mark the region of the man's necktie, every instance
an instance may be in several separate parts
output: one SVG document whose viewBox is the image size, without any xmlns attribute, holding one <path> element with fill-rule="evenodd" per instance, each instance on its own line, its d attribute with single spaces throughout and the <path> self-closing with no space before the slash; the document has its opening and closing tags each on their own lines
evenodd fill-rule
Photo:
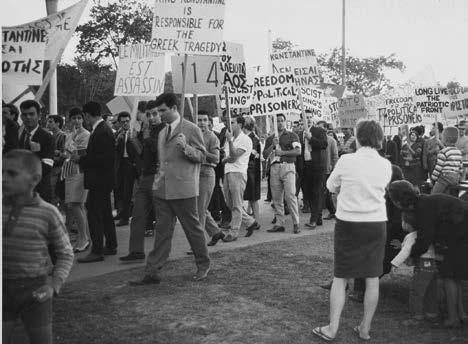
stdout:
<svg viewBox="0 0 468 344">
<path fill-rule="evenodd" d="M 166 141 L 168 141 L 171 135 L 171 125 L 169 125 L 168 128 L 166 137 Z"/>
<path fill-rule="evenodd" d="M 25 130 L 24 133 L 23 148 L 27 150 L 29 150 L 31 149 L 30 144 L 30 133 Z"/>
</svg>

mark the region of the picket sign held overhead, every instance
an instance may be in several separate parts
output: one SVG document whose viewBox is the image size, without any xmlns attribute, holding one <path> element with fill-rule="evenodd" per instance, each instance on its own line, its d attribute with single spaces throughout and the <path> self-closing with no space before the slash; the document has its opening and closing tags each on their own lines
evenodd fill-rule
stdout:
<svg viewBox="0 0 468 344">
<path fill-rule="evenodd" d="M 2 76 L 4 84 L 19 85 L 24 86 L 45 84 L 44 89 L 53 73 L 67 44 L 74 32 L 81 16 L 87 3 L 87 0 L 82 0 L 76 4 L 51 15 L 29 23 L 18 26 L 10 27 L 2 27 Z M 43 83 L 43 72 L 44 60 L 53 60 Z M 42 95 L 43 91 L 41 88 L 39 94 Z"/>
<path fill-rule="evenodd" d="M 314 49 L 302 49 L 304 50 L 286 51 L 278 52 L 270 54 L 273 74 L 287 74 L 289 73 L 294 75 L 296 84 L 298 86 L 305 86 L 316 85 L 320 83 L 320 75 Z"/>
<path fill-rule="evenodd" d="M 119 60 L 114 91 L 114 95 L 119 96 L 156 96 L 164 92 L 165 74 L 164 68 L 165 66 L 165 60 L 164 55 L 153 49 L 149 43 L 140 43 L 136 44 L 124 45 L 119 46 Z"/>
<path fill-rule="evenodd" d="M 219 56 L 199 56 L 187 56 L 187 65 L 188 67 L 186 72 L 185 89 L 185 93 L 198 94 L 217 95 L 221 94 L 222 88 L 222 83 L 221 74 L 219 68 L 220 60 Z M 182 93 L 183 77 L 185 71 L 184 56 L 171 56 L 171 63 L 174 91 L 176 93 Z"/>
<path fill-rule="evenodd" d="M 283 113 L 293 111 L 297 112 L 299 107 L 298 102 L 298 96 L 294 76 L 291 74 L 278 74 L 274 75 L 255 76 L 254 80 L 253 91 L 253 100 L 250 108 L 252 116 L 271 115 L 275 115 L 279 113 Z"/>
<path fill-rule="evenodd" d="M 365 101 L 363 95 L 354 95 L 350 96 L 344 97 L 338 100 L 338 117 L 341 128 L 355 128 L 357 123 L 359 119 L 367 117 L 367 111 Z"/>
<path fill-rule="evenodd" d="M 220 55 L 223 49 L 223 36 L 225 5 L 225 0 L 215 0 L 207 2 L 199 1 L 201 2 L 189 1 L 185 3 L 178 1 L 155 0 L 154 13 L 152 27 L 152 39 L 151 43 L 154 48 L 159 51 L 172 52 L 179 54 L 200 55 Z"/>
</svg>

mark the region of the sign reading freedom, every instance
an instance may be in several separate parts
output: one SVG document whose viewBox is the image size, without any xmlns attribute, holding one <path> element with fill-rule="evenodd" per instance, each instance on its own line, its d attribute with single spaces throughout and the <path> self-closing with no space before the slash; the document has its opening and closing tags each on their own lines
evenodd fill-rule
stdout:
<svg viewBox="0 0 468 344">
<path fill-rule="evenodd" d="M 295 111 L 299 108 L 297 100 L 298 94 L 296 89 L 294 75 L 290 74 L 279 74 L 277 75 L 255 76 L 253 88 L 253 101 L 250 107 L 251 112 L 253 116 L 269 115 L 288 112 L 289 111 Z"/>
<path fill-rule="evenodd" d="M 160 51 L 170 51 L 176 53 L 182 53 L 194 55 L 221 55 L 224 46 L 223 37 L 225 2 L 224 0 L 155 0 L 155 4 L 152 31 L 152 40 L 151 42 L 153 49 Z"/>
<path fill-rule="evenodd" d="M 164 92 L 165 73 L 164 69 L 165 65 L 165 60 L 164 55 L 152 49 L 150 44 L 141 43 L 143 44 L 123 45 L 119 46 L 119 65 L 117 71 L 114 93 L 117 96 L 156 96 Z"/>
</svg>

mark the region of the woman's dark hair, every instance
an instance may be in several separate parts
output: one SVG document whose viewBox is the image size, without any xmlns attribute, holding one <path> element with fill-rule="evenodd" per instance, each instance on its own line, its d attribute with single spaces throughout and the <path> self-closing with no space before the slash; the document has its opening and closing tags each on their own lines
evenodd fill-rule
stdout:
<svg viewBox="0 0 468 344">
<path fill-rule="evenodd" d="M 358 122 L 356 130 L 356 137 L 362 147 L 369 147 L 378 150 L 382 148 L 382 143 L 384 136 L 382 128 L 378 122 L 374 120 L 362 120 Z"/>
<path fill-rule="evenodd" d="M 390 183 L 395 182 L 393 181 L 405 180 L 404 175 L 402 170 L 398 165 L 392 164 L 392 174 Z"/>
<path fill-rule="evenodd" d="M 84 116 L 82 110 L 80 108 L 74 107 L 76 108 L 72 108 L 69 112 L 69 119 L 70 119 L 75 116 L 81 116 L 84 120 Z"/>
<path fill-rule="evenodd" d="M 408 209 L 414 204 L 417 199 L 419 195 L 419 190 L 415 187 L 409 182 L 405 180 L 401 180 L 399 181 L 395 181 L 391 183 L 388 190 L 390 197 L 394 203 L 399 203 L 403 209 Z"/>
<path fill-rule="evenodd" d="M 61 116 L 57 115 L 51 115 L 47 117 L 52 120 L 57 124 L 58 124 L 60 130 L 61 129 L 62 129 L 64 124 L 64 120 Z"/>
<path fill-rule="evenodd" d="M 163 93 L 156 98 L 155 104 L 156 106 L 160 106 L 164 104 L 168 107 L 170 108 L 174 106 L 178 106 L 177 98 L 175 94 L 173 93 Z"/>
</svg>

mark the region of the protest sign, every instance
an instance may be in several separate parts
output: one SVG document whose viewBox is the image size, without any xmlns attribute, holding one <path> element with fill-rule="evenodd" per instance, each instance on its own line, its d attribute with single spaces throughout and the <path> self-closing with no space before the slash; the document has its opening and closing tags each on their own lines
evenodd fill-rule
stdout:
<svg viewBox="0 0 468 344">
<path fill-rule="evenodd" d="M 199 1 L 179 1 L 155 0 L 154 14 L 152 28 L 152 39 L 151 43 L 154 49 L 160 51 L 170 51 L 176 53 L 196 55 L 220 55 L 223 49 L 223 35 L 225 4 L 225 0 Z"/>
<path fill-rule="evenodd" d="M 253 91 L 253 99 L 250 108 L 252 115 L 256 116 L 283 113 L 290 111 L 297 111 L 298 107 L 297 99 L 298 95 L 295 84 L 295 79 L 293 74 L 280 74 L 276 75 L 272 75 L 258 76 L 254 78 Z"/>
<path fill-rule="evenodd" d="M 188 68 L 185 83 L 185 92 L 195 94 L 220 94 L 222 85 L 222 76 L 219 70 L 219 64 L 220 58 L 217 56 L 187 56 L 187 64 Z M 171 61 L 174 93 L 182 93 L 184 65 L 184 56 L 172 56 Z"/>
<path fill-rule="evenodd" d="M 42 81 L 44 60 L 54 60 L 58 61 L 75 30 L 84 9 L 88 0 L 83 0 L 78 3 L 54 14 L 38 20 L 18 26 L 2 28 L 2 70 L 3 82 L 7 84 L 28 86 L 26 85 L 40 85 L 44 82 Z M 50 69 L 55 70 L 55 65 Z"/>
<path fill-rule="evenodd" d="M 127 96 L 156 96 L 164 92 L 165 70 L 164 72 L 165 62 L 164 55 L 151 48 L 151 45 L 147 43 L 141 43 L 130 45 L 123 45 L 119 46 L 119 60 L 114 91 L 114 95 Z"/>
<path fill-rule="evenodd" d="M 313 49 L 308 49 L 306 50 L 302 50 L 278 52 L 270 54 L 273 74 L 277 74 L 279 73 L 286 74 L 290 73 L 294 75 L 296 84 L 298 86 L 316 85 L 320 83 L 320 77 L 315 53 Z"/>
<path fill-rule="evenodd" d="M 409 126 L 417 125 L 422 123 L 422 116 L 417 113 L 412 96 L 410 95 L 400 95 L 402 96 L 394 95 L 388 95 L 376 108 L 378 118 L 377 119 L 382 123 L 384 127 L 398 127 L 402 125 L 411 125 Z M 369 103 L 367 99 L 365 103 Z"/>
<path fill-rule="evenodd" d="M 338 115 L 339 123 L 341 128 L 355 128 L 357 123 L 360 118 L 367 118 L 367 111 L 363 95 L 354 95 L 342 98 L 338 100 Z"/>
<path fill-rule="evenodd" d="M 422 123 L 433 123 L 437 117 L 442 118 L 443 113 L 449 109 L 450 103 L 448 97 L 448 89 L 443 87 L 432 86 L 430 87 L 415 87 L 413 95 L 413 101 L 416 111 L 416 113 L 420 115 Z"/>
<path fill-rule="evenodd" d="M 316 87 L 302 87 L 300 88 L 302 95 L 304 110 L 309 110 L 313 116 L 314 119 L 319 120 L 323 120 L 323 113 L 324 103 L 323 105 L 324 98 L 323 91 Z"/>
<path fill-rule="evenodd" d="M 454 119 L 468 115 L 468 88 L 464 87 L 457 87 L 453 88 L 449 88 L 448 91 L 449 107 L 444 113 L 448 119 Z"/>
</svg>

